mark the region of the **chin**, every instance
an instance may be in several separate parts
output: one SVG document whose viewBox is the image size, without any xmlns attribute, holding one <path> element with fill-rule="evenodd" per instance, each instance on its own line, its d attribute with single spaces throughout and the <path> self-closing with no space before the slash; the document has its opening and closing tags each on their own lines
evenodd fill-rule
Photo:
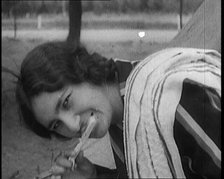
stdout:
<svg viewBox="0 0 224 179">
<path fill-rule="evenodd" d="M 102 130 L 104 131 L 100 130 L 95 130 L 97 131 L 93 131 L 90 136 L 90 138 L 102 138 L 106 135 L 107 131 L 108 130 Z"/>
</svg>

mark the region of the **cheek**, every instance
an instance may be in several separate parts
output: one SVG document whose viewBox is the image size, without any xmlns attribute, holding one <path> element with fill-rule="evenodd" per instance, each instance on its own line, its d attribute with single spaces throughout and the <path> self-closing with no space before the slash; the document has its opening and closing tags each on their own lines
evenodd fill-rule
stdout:
<svg viewBox="0 0 224 179">
<path fill-rule="evenodd" d="M 72 97 L 71 104 L 72 108 L 76 109 L 78 113 L 78 111 L 84 111 L 88 109 L 89 108 L 94 107 L 92 106 L 97 105 L 98 101 L 97 103 L 97 98 L 93 96 L 92 96 L 88 93 L 80 93 L 82 92 L 76 93 L 74 92 Z"/>
<path fill-rule="evenodd" d="M 96 114 L 97 118 L 97 124 L 93 132 L 93 137 L 97 138 L 101 138 L 101 137 L 105 136 L 105 135 L 107 132 L 110 126 L 111 120 L 111 118 L 112 114 L 110 112 L 100 113 L 97 112 Z"/>
<path fill-rule="evenodd" d="M 101 138 L 105 136 L 108 130 L 108 126 L 101 122 L 102 123 L 99 123 L 97 124 L 95 129 L 94 130 L 91 135 L 91 137 L 96 138 Z"/>
</svg>

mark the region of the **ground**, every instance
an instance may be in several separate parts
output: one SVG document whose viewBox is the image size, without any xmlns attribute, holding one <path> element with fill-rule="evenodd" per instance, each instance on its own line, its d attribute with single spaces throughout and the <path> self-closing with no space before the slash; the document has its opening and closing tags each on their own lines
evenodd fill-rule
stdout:
<svg viewBox="0 0 224 179">
<path fill-rule="evenodd" d="M 60 150 L 67 150 L 72 148 L 72 141 L 68 142 L 65 144 L 55 140 L 50 141 L 40 138 L 24 127 L 24 124 L 19 120 L 16 103 L 14 95 L 14 86 L 13 82 L 14 78 L 9 75 L 2 72 L 2 178 L 18 179 L 27 179 L 32 178 L 39 172 L 47 169 L 51 166 L 54 157 L 58 154 Z M 117 31 L 112 31 L 106 30 L 102 31 L 100 38 L 95 38 L 98 33 L 97 29 L 90 32 L 86 32 L 89 36 L 87 39 L 86 37 L 81 38 L 82 44 L 84 44 L 90 52 L 97 52 L 108 58 L 119 58 L 131 60 L 142 59 L 156 50 L 165 47 L 165 41 L 170 41 L 177 32 L 175 31 L 160 31 L 156 32 L 152 35 L 155 40 L 149 39 L 151 38 L 140 40 L 137 36 L 137 31 L 127 31 L 123 30 Z M 10 32 L 6 31 L 2 31 L 2 65 L 9 68 L 18 73 L 21 63 L 27 52 L 37 45 L 50 40 L 50 36 L 46 35 L 45 31 L 31 31 L 34 33 L 30 35 L 24 32 L 25 36 L 19 32 L 16 40 L 10 37 Z M 108 136 L 100 141 L 94 140 L 87 144 L 85 148 L 87 149 L 85 153 L 87 157 L 96 163 L 112 168 L 115 166 L 111 155 L 111 149 L 105 142 L 108 144 Z M 57 37 L 62 40 L 66 33 L 55 30 L 53 34 Z M 122 33 L 127 35 L 121 39 L 118 35 Z M 164 40 L 163 36 L 168 38 Z M 89 146 L 93 144 L 90 150 Z M 136 37 L 132 38 L 134 34 Z M 57 34 L 63 34 L 61 36 Z"/>
</svg>

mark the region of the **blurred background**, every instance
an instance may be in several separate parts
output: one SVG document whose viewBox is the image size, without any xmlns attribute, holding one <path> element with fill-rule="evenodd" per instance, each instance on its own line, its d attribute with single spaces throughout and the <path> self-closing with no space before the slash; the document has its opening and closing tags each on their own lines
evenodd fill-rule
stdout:
<svg viewBox="0 0 224 179">
<path fill-rule="evenodd" d="M 90 44 L 94 41 L 107 42 L 107 44 L 111 42 L 122 42 L 125 46 L 131 43 L 139 53 L 137 56 L 135 54 L 131 54 L 132 58 L 144 58 L 148 53 L 149 48 L 145 49 L 143 44 L 132 44 L 136 42 L 147 43 L 152 44 L 165 43 L 171 40 L 181 28 L 192 16 L 203 0 L 118 0 L 84 0 L 81 2 L 82 6 L 81 27 L 81 42 L 85 44 L 90 40 Z M 48 1 L 44 0 L 40 1 L 23 1 L 2 1 L 2 36 L 16 39 L 37 40 L 65 40 L 68 33 L 69 21 L 68 15 L 69 1 Z M 120 58 L 130 59 L 130 55 L 123 54 L 123 55 L 118 54 Z M 145 36 L 141 39 L 138 34 L 140 30 L 145 32 Z M 102 55 L 111 56 L 111 54 L 103 52 Z M 94 49 L 94 50 L 102 52 L 100 49 Z M 113 53 L 113 57 L 117 56 L 117 55 Z"/>
<path fill-rule="evenodd" d="M 81 42 L 84 43 L 96 41 L 111 43 L 109 42 L 122 42 L 125 46 L 129 42 L 140 42 L 140 38 L 142 43 L 165 43 L 171 40 L 177 33 L 180 29 L 192 16 L 203 0 L 118 0 L 84 0 L 81 2 L 82 6 L 81 27 Z M 65 40 L 68 33 L 69 21 L 68 15 L 69 5 L 69 1 L 48 1 L 44 0 L 40 1 L 18 1 L 2 1 L 2 36 L 12 38 L 34 40 Z M 145 53 L 144 46 L 145 45 L 135 44 L 135 49 L 139 52 L 138 56 L 131 54 L 132 58 L 143 58 L 149 54 L 149 48 L 147 48 Z M 142 39 L 138 35 L 139 31 L 145 31 L 145 35 Z M 130 56 L 125 54 L 121 55 L 120 58 L 124 58 L 129 59 Z M 110 56 L 110 53 L 104 53 L 101 55 Z M 99 48 L 96 50 L 102 52 Z M 115 57 L 113 52 L 113 57 Z"/>
<path fill-rule="evenodd" d="M 201 3 L 203 0 L 129 0 L 82 0 L 82 9 L 83 13 L 82 26 L 84 28 L 91 28 L 95 29 L 102 28 L 133 28 L 137 29 L 141 28 L 148 29 L 162 29 L 160 28 L 172 29 L 176 28 L 176 17 L 180 9 L 180 3 L 182 3 L 182 13 L 185 15 L 189 15 L 193 13 Z M 47 29 L 52 28 L 66 28 L 68 21 L 66 17 L 68 12 L 68 7 L 69 1 L 62 0 L 60 1 L 48 1 L 44 0 L 40 1 L 18 1 L 2 1 L 2 21 L 3 29 L 12 29 L 12 16 L 16 14 L 21 19 L 18 23 L 18 27 L 24 29 L 36 29 L 36 19 L 38 15 L 43 14 L 43 28 Z"/>
<path fill-rule="evenodd" d="M 166 46 L 166 45 L 189 20 L 200 5 L 203 0 L 100 0 L 81 0 L 81 6 L 82 10 L 81 14 L 80 43 L 86 47 L 89 52 L 97 52 L 108 58 L 119 58 L 129 60 L 141 60 L 156 50 Z M 36 46 L 47 41 L 60 40 L 66 40 L 69 33 L 69 1 L 48 1 L 44 0 L 40 1 L 13 1 L 1 1 L 2 9 L 2 66 L 6 67 L 18 75 L 21 63 L 27 53 Z M 38 173 L 49 168 L 53 164 L 53 159 L 60 150 L 64 150 L 63 146 L 72 147 L 72 141 L 67 144 L 58 142 L 54 140 L 50 142 L 35 135 L 24 127 L 23 123 L 19 120 L 14 93 L 15 87 L 15 79 L 12 75 L 5 73 L 6 69 L 2 70 L 2 174 L 2 178 L 8 178 L 13 179 L 18 178 L 25 179 L 32 178 Z M 92 140 L 86 146 L 86 150 L 85 155 L 91 160 L 96 163 L 110 168 L 114 168 L 114 163 L 109 145 L 102 145 L 102 143 L 108 142 L 108 135 L 100 141 Z"/>
</svg>

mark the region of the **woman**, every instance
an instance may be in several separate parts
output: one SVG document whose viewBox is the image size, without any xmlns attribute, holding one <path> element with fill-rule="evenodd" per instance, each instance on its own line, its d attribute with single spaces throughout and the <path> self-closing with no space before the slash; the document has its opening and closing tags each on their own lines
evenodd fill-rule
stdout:
<svg viewBox="0 0 224 179">
<path fill-rule="evenodd" d="M 84 48 L 79 48 L 74 51 L 64 42 L 51 42 L 39 46 L 35 48 L 27 55 L 22 64 L 20 76 L 17 87 L 16 95 L 22 117 L 28 126 L 38 135 L 44 137 L 49 138 L 53 135 L 65 139 L 70 139 L 74 137 L 80 137 L 87 127 L 88 120 L 92 113 L 96 116 L 97 122 L 90 136 L 93 138 L 100 138 L 104 136 L 109 129 L 117 170 L 109 170 L 105 168 L 94 165 L 80 153 L 77 159 L 77 167 L 74 172 L 70 170 L 72 165 L 66 155 L 58 157 L 56 161 L 57 169 L 53 173 L 52 177 L 75 178 L 101 178 L 127 178 L 127 173 L 125 165 L 123 139 L 123 113 L 124 109 L 123 98 L 123 94 L 124 83 L 130 74 L 133 68 L 138 62 L 116 61 L 112 59 L 108 60 L 97 54 L 90 55 Z M 206 172 L 196 165 L 192 168 L 189 164 L 188 157 L 185 161 L 185 157 L 191 155 L 186 152 L 187 145 L 193 141 L 189 136 L 183 143 L 183 138 L 186 137 L 187 132 L 183 130 L 176 119 L 175 126 L 179 126 L 175 131 L 174 136 L 181 153 L 181 160 L 184 172 L 186 177 L 194 178 L 206 176 L 215 176 Z M 199 95 L 199 103 L 203 102 L 204 96 L 204 89 L 186 83 L 183 92 L 183 96 L 180 103 L 191 111 L 191 105 L 188 100 L 195 97 L 189 94 L 194 93 Z M 219 177 L 219 172 L 214 165 L 209 165 L 213 169 Z M 208 114 L 217 114 L 217 110 L 211 109 Z M 192 149 L 194 152 L 199 150 Z M 221 115 L 218 114 L 217 119 Z M 196 156 L 190 156 L 191 158 Z"/>
<path fill-rule="evenodd" d="M 97 117 L 97 123 L 90 137 L 97 138 L 103 137 L 111 126 L 117 125 L 122 125 L 123 109 L 123 105 L 121 95 L 119 89 L 119 80 L 117 68 L 113 60 L 109 61 L 97 54 L 89 55 L 84 48 L 79 48 L 74 52 L 65 42 L 54 42 L 41 45 L 32 50 L 26 57 L 23 62 L 21 68 L 21 72 L 17 87 L 17 98 L 22 116 L 25 122 L 38 136 L 50 138 L 52 134 L 61 138 L 70 139 L 74 137 L 80 137 L 86 128 L 91 112 Z M 111 172 L 97 166 L 97 176 L 102 175 L 101 173 L 109 172 L 112 176 L 123 175 L 123 172 L 119 174 L 113 171 Z M 59 157 L 57 161 L 59 165 L 62 164 L 69 168 L 71 163 L 63 158 Z M 91 169 L 82 173 L 95 174 L 95 167 L 87 161 Z M 63 174 L 65 169 L 60 167 Z M 120 158 L 115 158 L 116 162 Z"/>
</svg>

